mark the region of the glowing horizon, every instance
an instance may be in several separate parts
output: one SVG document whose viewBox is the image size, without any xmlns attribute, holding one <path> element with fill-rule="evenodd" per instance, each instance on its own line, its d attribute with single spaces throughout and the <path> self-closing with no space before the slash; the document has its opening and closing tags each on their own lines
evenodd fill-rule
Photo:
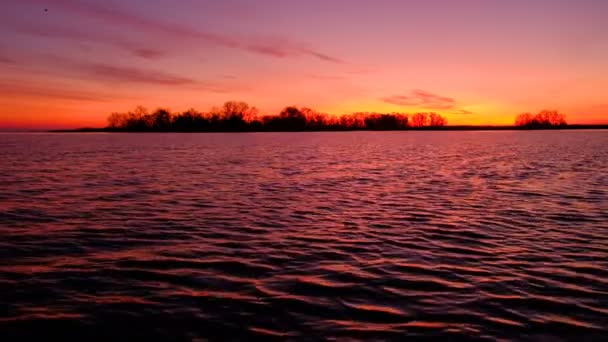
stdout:
<svg viewBox="0 0 608 342">
<path fill-rule="evenodd" d="M 447 117 L 450 125 L 513 125 L 516 114 L 546 109 L 562 111 L 572 124 L 608 124 L 608 21 L 608 2 L 595 0 L 573 2 L 541 0 L 535 1 L 464 0 L 456 2 L 439 1 L 353 0 L 290 2 L 275 0 L 180 1 L 158 0 L 107 1 L 102 3 L 90 0 L 7 0 L 0 17 L 0 128 L 65 128 L 105 126 L 109 113 L 128 111 L 141 104 L 151 110 L 161 107 L 182 111 L 192 107 L 203 111 L 231 100 L 242 100 L 271 115 L 292 104 L 335 115 L 356 112 L 437 112 Z"/>
</svg>

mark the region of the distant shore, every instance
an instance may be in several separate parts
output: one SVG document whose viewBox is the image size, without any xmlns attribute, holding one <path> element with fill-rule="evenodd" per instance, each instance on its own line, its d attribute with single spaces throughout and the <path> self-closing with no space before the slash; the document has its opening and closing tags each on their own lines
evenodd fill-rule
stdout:
<svg viewBox="0 0 608 342">
<path fill-rule="evenodd" d="M 108 117 L 107 126 L 100 128 L 85 128 L 52 130 L 52 132 L 93 132 L 112 133 L 117 132 L 136 133 L 226 133 L 267 132 L 338 132 L 361 131 L 495 131 L 518 130 L 564 130 L 587 129 L 608 129 L 608 124 L 594 125 L 568 124 L 565 115 L 555 110 L 543 110 L 535 114 L 523 113 L 516 116 L 513 125 L 448 125 L 448 119 L 441 114 L 434 112 L 401 113 L 397 112 L 386 113 L 359 112 L 334 116 L 304 107 L 288 106 L 276 115 L 261 115 L 256 107 L 249 106 L 246 102 L 228 101 L 221 107 L 214 107 L 208 112 L 202 112 L 192 109 L 182 112 L 172 112 L 167 109 L 159 108 L 150 113 L 143 107 L 139 106 L 135 110 L 124 113 L 114 112 Z"/>
<path fill-rule="evenodd" d="M 571 125 L 554 127 L 531 127 L 509 126 L 484 126 L 462 125 L 435 127 L 412 127 L 401 129 L 388 129 L 384 130 L 380 129 L 317 129 L 291 130 L 208 130 L 204 131 L 188 130 L 155 130 L 151 129 L 141 130 L 116 129 L 110 128 L 89 128 L 67 129 L 58 129 L 46 131 L 57 133 L 158 133 L 245 133 L 278 132 L 342 132 L 365 131 L 380 131 L 384 132 L 397 131 L 530 131 L 547 130 L 551 131 L 560 130 L 581 130 L 608 129 L 608 124 L 600 125 L 580 125 L 575 124 Z"/>
</svg>

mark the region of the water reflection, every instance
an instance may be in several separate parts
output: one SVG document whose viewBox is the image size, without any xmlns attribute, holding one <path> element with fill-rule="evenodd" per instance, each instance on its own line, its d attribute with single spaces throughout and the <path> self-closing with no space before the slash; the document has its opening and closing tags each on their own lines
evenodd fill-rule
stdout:
<svg viewBox="0 0 608 342">
<path fill-rule="evenodd" d="M 89 134 L 0 134 L 0 293 L 0 334 L 8 337 L 121 338 L 235 339 L 268 338 L 363 338 L 400 339 L 404 336 L 438 338 L 599 338 L 608 333 L 608 224 L 608 132 L 451 132 L 252 134 Z"/>
</svg>

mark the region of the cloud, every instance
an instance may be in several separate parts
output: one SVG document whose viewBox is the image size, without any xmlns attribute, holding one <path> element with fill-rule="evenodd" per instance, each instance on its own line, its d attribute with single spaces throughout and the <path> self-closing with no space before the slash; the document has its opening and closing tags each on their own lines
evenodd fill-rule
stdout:
<svg viewBox="0 0 608 342">
<path fill-rule="evenodd" d="M 70 71 L 94 80 L 105 80 L 117 83 L 133 83 L 166 86 L 186 86 L 190 90 L 218 93 L 230 93 L 236 89 L 234 85 L 228 86 L 212 82 L 202 82 L 157 71 L 126 67 L 120 67 L 98 63 L 80 63 L 55 57 L 50 57 L 54 64 L 62 67 L 70 65 Z M 101 102 L 110 102 L 120 99 L 134 99 L 123 95 L 109 94 L 97 91 L 89 91 L 67 87 L 55 86 L 49 86 L 14 80 L 0 80 L 0 93 L 11 96 L 23 96 L 39 98 L 49 98 L 76 101 Z"/>
<path fill-rule="evenodd" d="M 313 49 L 306 45 L 285 40 L 277 44 L 276 39 L 264 38 L 247 39 L 193 29 L 186 26 L 154 20 L 113 9 L 76 0 L 54 0 L 53 5 L 61 9 L 106 22 L 144 32 L 152 32 L 181 40 L 188 39 L 201 41 L 218 46 L 227 48 L 238 49 L 249 52 L 279 58 L 310 56 L 324 62 L 337 63 L 344 63 L 342 60 Z M 48 0 L 22 0 L 32 3 L 47 5 Z"/>
<path fill-rule="evenodd" d="M 98 102 L 110 102 L 119 99 L 130 99 L 132 98 L 119 95 L 113 95 L 95 92 L 58 87 L 54 84 L 52 87 L 33 84 L 24 83 L 21 81 L 14 81 L 4 80 L 0 82 L 0 90 L 3 94 L 13 96 L 24 96 L 38 98 L 47 98 L 77 101 Z"/>
<path fill-rule="evenodd" d="M 146 59 L 158 59 L 165 56 L 165 52 L 153 47 L 141 47 L 122 36 L 111 35 L 107 33 L 99 31 L 93 32 L 94 31 L 76 30 L 67 27 L 51 26 L 42 27 L 25 24 L 28 26 L 21 25 L 17 30 L 17 32 L 43 37 L 75 40 L 87 43 L 95 42 L 117 47 L 121 49 L 125 50 L 134 55 Z"/>
<path fill-rule="evenodd" d="M 311 56 L 319 60 L 336 64 L 346 64 L 342 60 L 325 54 L 314 50 L 302 44 L 296 44 L 283 39 L 271 38 L 267 38 L 263 40 L 258 39 L 259 41 L 251 43 L 251 42 L 243 43 L 247 51 L 279 58 L 284 58 L 302 56 Z"/>
<path fill-rule="evenodd" d="M 163 72 L 147 70 L 129 67 L 120 67 L 106 64 L 96 63 L 89 64 L 81 64 L 76 68 L 93 76 L 97 79 L 101 78 L 105 78 L 110 80 L 121 81 L 136 83 L 143 83 L 163 85 L 192 85 L 197 83 L 195 80 L 178 76 L 171 75 Z"/>
<path fill-rule="evenodd" d="M 14 60 L 10 58 L 2 56 L 0 56 L 0 63 L 5 64 L 15 64 L 18 63 Z"/>
<path fill-rule="evenodd" d="M 285 48 L 277 46 L 251 44 L 246 47 L 248 51 L 275 57 L 279 58 L 283 58 L 288 57 L 289 53 Z"/>
<path fill-rule="evenodd" d="M 456 103 L 455 99 L 431 93 L 427 91 L 417 89 L 412 91 L 407 95 L 396 95 L 383 98 L 382 101 L 392 104 L 409 107 L 418 107 L 430 109 L 450 109 L 454 107 Z"/>
<path fill-rule="evenodd" d="M 77 76 L 82 79 L 86 79 L 92 81 L 101 81 L 122 82 L 168 86 L 181 86 L 185 85 L 194 86 L 199 86 L 203 83 L 194 79 L 173 74 L 163 71 L 147 68 L 128 66 L 120 66 L 106 63 L 81 60 L 55 55 L 33 55 L 28 60 L 28 64 L 41 64 L 42 60 L 48 65 L 52 66 L 54 72 L 58 72 L 65 76 Z"/>
<path fill-rule="evenodd" d="M 204 83 L 191 78 L 176 75 L 163 71 L 153 69 L 130 66 L 121 66 L 99 62 L 92 62 L 84 60 L 80 60 L 54 55 L 33 55 L 28 60 L 28 64 L 42 64 L 41 61 L 52 67 L 54 72 L 58 72 L 65 76 L 74 76 L 91 81 L 108 81 L 120 83 L 131 83 L 146 84 L 166 86 L 199 86 Z"/>
<path fill-rule="evenodd" d="M 315 57 L 321 60 L 328 62 L 339 64 L 345 64 L 345 61 L 342 60 L 325 54 L 310 50 L 303 50 L 303 52 Z"/>
<path fill-rule="evenodd" d="M 57 55 L 31 55 L 24 61 L 23 66 L 36 72 L 48 72 L 52 74 L 73 79 L 75 78 L 93 83 L 115 86 L 126 83 L 133 84 L 143 84 L 167 87 L 177 87 L 181 90 L 187 90 L 216 93 L 230 93 L 244 90 L 244 86 L 235 81 L 209 80 L 200 80 L 171 73 L 166 71 L 151 68 L 123 65 L 114 65 L 109 63 L 80 60 Z M 42 68 L 39 66 L 48 66 Z"/>
<path fill-rule="evenodd" d="M 457 115 L 470 115 L 474 114 L 474 112 L 463 109 L 459 109 L 450 113 L 450 114 Z"/>
<path fill-rule="evenodd" d="M 134 49 L 132 50 L 133 54 L 142 58 L 152 60 L 161 58 L 165 56 L 165 54 L 163 51 L 152 49 L 145 48 L 142 48 L 138 49 Z"/>
<path fill-rule="evenodd" d="M 156 70 L 122 66 L 118 66 L 101 63 L 76 62 L 62 61 L 66 67 L 69 65 L 71 69 L 92 79 L 97 80 L 104 80 L 116 82 L 146 84 L 162 86 L 175 86 L 186 87 L 181 89 L 188 89 L 205 92 L 220 93 L 230 93 L 239 89 L 235 84 L 225 85 L 217 82 L 207 81 L 201 81 Z"/>
</svg>

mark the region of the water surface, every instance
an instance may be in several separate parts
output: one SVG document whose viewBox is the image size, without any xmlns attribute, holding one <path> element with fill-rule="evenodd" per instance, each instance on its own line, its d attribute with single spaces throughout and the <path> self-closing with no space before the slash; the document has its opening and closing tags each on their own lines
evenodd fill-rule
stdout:
<svg viewBox="0 0 608 342">
<path fill-rule="evenodd" d="M 347 338 L 363 339 L 444 338 L 485 339 L 598 339 L 608 336 L 608 131 L 501 132 L 393 132 L 214 134 L 0 134 L 0 337 L 56 336 L 69 338 L 118 339 L 156 337 L 189 340 L 199 337 L 224 340 L 262 338 L 292 339 Z"/>
</svg>

